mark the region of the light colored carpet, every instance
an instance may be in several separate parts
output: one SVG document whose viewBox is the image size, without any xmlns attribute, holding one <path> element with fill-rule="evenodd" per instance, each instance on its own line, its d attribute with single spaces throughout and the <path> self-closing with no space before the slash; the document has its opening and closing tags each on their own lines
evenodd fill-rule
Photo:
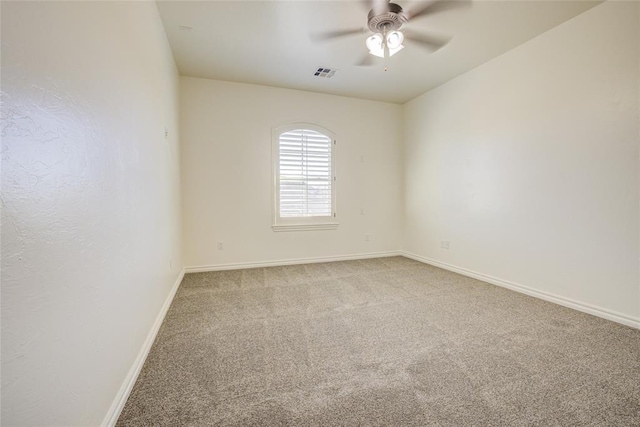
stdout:
<svg viewBox="0 0 640 427">
<path fill-rule="evenodd" d="M 286 426 L 424 425 L 443 426 L 557 426 L 640 426 L 640 331 L 401 257 L 379 259 L 192 274 L 185 277 L 117 425 L 121 426 L 183 426 L 187 425 Z"/>
</svg>

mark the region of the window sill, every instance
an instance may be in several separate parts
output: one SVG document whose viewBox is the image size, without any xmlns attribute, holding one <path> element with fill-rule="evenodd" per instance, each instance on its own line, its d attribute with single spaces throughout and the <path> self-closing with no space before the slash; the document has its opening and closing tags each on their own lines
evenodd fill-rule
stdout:
<svg viewBox="0 0 640 427">
<path fill-rule="evenodd" d="M 338 223 L 325 223 L 323 224 L 296 224 L 276 225 L 272 225 L 272 230 L 275 232 L 302 231 L 327 230 L 334 230 L 338 228 Z"/>
</svg>

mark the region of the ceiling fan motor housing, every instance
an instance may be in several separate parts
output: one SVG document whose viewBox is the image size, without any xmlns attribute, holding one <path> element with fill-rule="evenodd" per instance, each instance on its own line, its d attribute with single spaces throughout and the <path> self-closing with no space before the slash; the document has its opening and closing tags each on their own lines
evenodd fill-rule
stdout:
<svg viewBox="0 0 640 427">
<path fill-rule="evenodd" d="M 375 8 L 370 11 L 368 15 L 368 26 L 371 31 L 375 33 L 381 33 L 399 30 L 406 21 L 404 16 L 402 7 L 394 3 L 387 3 L 385 11 L 376 11 Z"/>
</svg>

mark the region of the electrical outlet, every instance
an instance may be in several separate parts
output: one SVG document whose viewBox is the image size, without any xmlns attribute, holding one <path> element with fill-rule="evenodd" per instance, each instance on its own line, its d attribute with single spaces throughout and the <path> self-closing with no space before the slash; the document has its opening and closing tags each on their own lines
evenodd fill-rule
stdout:
<svg viewBox="0 0 640 427">
<path fill-rule="evenodd" d="M 217 246 L 218 250 L 224 250 L 224 242 L 222 241 L 218 241 L 218 242 Z"/>
<path fill-rule="evenodd" d="M 168 139 L 169 132 L 167 127 L 165 125 L 164 132 L 164 136 L 165 140 Z"/>
<path fill-rule="evenodd" d="M 365 234 L 365 241 L 370 241 L 370 236 L 369 234 Z"/>
</svg>

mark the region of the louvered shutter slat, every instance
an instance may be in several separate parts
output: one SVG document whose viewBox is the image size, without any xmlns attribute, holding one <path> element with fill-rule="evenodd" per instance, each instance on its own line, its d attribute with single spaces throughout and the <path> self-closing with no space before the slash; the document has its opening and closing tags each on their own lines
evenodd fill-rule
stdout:
<svg viewBox="0 0 640 427">
<path fill-rule="evenodd" d="M 332 187 L 333 183 L 331 158 L 332 140 L 328 136 L 316 131 L 305 129 L 297 129 L 279 134 L 279 150 L 278 157 L 280 174 L 279 179 L 279 211 L 281 217 L 332 216 Z"/>
</svg>

